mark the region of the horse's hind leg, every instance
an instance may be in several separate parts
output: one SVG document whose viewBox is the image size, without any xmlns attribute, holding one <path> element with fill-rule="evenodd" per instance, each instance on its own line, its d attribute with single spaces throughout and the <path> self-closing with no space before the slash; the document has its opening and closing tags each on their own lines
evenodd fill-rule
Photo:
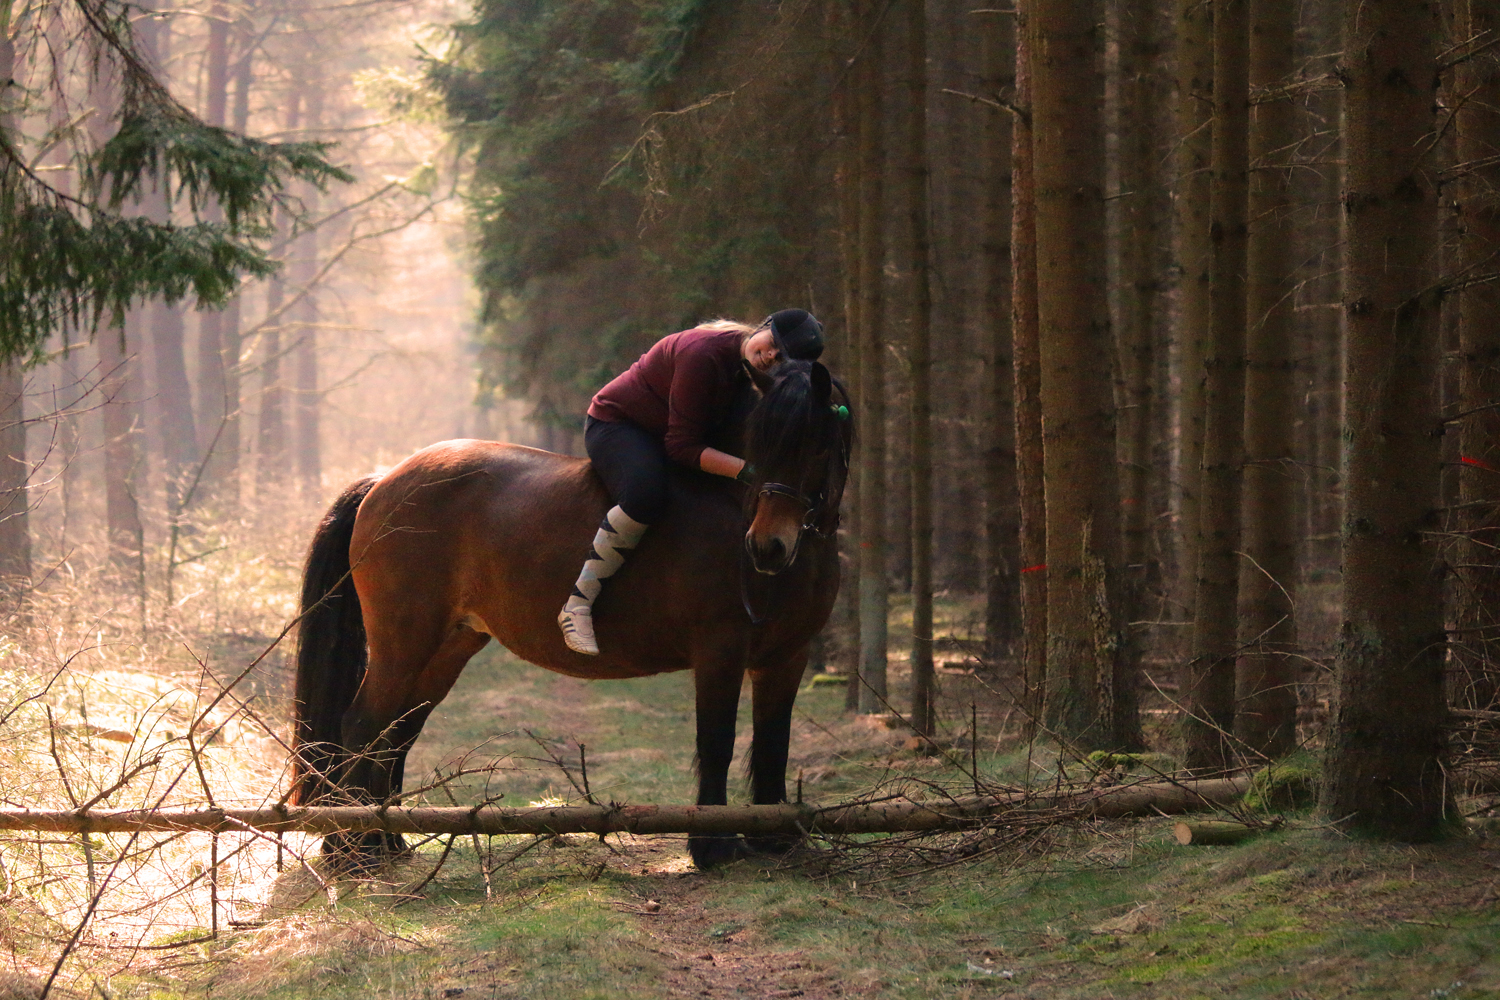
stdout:
<svg viewBox="0 0 1500 1000">
<path fill-rule="evenodd" d="M 343 719 L 341 740 L 351 755 L 340 784 L 360 800 L 375 803 L 386 801 L 401 792 L 406 757 L 433 708 L 446 696 L 468 660 L 488 642 L 490 636 L 456 624 L 424 643 L 391 641 L 385 636 L 371 635 L 370 662 L 359 691 Z M 401 850 L 405 842 L 397 835 L 369 834 L 357 839 L 360 849 L 383 848 Z M 342 838 L 332 838 L 324 845 L 338 851 L 348 847 Z"/>
<path fill-rule="evenodd" d="M 753 736 L 749 766 L 753 803 L 758 804 L 777 804 L 787 801 L 786 777 L 793 706 L 807 661 L 806 647 L 784 661 L 771 667 L 751 670 L 753 709 Z M 796 845 L 801 839 L 793 834 L 747 838 L 751 850 L 782 854 Z"/>
</svg>

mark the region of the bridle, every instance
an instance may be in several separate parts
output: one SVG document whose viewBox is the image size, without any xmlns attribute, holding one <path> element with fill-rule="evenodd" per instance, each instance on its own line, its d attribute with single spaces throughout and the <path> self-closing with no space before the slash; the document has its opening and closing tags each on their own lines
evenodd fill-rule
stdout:
<svg viewBox="0 0 1500 1000">
<path fill-rule="evenodd" d="M 812 533 L 816 537 L 825 540 L 834 536 L 838 527 L 838 517 L 835 513 L 834 523 L 827 529 L 818 526 L 827 506 L 827 498 L 826 489 L 811 497 L 799 489 L 778 482 L 764 482 L 758 490 L 759 497 L 780 496 L 792 500 L 803 508 L 803 517 L 799 531 Z"/>
<path fill-rule="evenodd" d="M 826 528 L 820 525 L 829 507 L 827 486 L 812 497 L 800 488 L 773 481 L 765 481 L 758 487 L 757 496 L 761 499 L 772 496 L 785 497 L 803 508 L 800 533 L 809 533 L 821 540 L 830 540 L 836 536 L 840 522 L 839 511 L 834 508 L 832 522 Z M 748 584 L 749 572 L 748 553 L 745 547 L 740 546 L 740 587 L 743 607 L 753 626 L 758 626 L 770 620 L 769 616 L 758 616 L 752 605 Z M 842 449 L 834 448 L 830 454 L 828 483 L 832 481 L 835 474 L 834 464 L 842 458 Z"/>
</svg>

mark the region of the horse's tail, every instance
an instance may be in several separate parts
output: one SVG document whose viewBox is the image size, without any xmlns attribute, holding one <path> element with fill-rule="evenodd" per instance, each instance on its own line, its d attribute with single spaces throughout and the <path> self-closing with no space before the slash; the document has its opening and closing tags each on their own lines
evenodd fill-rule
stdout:
<svg viewBox="0 0 1500 1000">
<path fill-rule="evenodd" d="M 330 507 L 314 534 L 304 567 L 296 661 L 292 793 L 290 799 L 294 804 L 313 804 L 332 792 L 331 771 L 339 763 L 342 718 L 357 693 L 367 666 L 366 636 L 360 603 L 351 574 L 350 548 L 356 514 L 363 500 L 379 479 L 373 476 L 351 483 Z"/>
</svg>

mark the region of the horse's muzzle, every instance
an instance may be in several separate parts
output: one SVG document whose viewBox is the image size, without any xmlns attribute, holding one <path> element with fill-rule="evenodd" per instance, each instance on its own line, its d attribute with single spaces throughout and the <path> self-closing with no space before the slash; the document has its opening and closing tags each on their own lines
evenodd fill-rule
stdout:
<svg viewBox="0 0 1500 1000">
<path fill-rule="evenodd" d="M 757 572 L 768 575 L 780 573 L 790 567 L 796 558 L 800 532 L 793 530 L 790 535 L 777 531 L 759 533 L 753 528 L 745 535 L 745 543 L 752 565 Z"/>
</svg>

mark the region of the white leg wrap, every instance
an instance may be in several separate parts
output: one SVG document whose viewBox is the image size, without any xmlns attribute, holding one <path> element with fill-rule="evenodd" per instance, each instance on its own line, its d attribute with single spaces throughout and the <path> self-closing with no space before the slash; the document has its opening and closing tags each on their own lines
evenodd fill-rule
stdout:
<svg viewBox="0 0 1500 1000">
<path fill-rule="evenodd" d="M 631 519 L 618 505 L 609 510 L 594 539 L 591 553 L 585 562 L 574 589 L 565 606 L 566 610 L 575 610 L 579 607 L 591 607 L 602 587 L 602 581 L 615 574 L 624 563 L 624 553 L 636 547 L 649 526 Z"/>
<path fill-rule="evenodd" d="M 632 519 L 617 505 L 610 509 L 595 536 L 591 552 L 558 619 L 566 644 L 576 652 L 595 656 L 599 652 L 593 631 L 592 604 L 600 592 L 603 581 L 617 572 L 624 563 L 626 552 L 638 544 L 648 526 Z"/>
</svg>

